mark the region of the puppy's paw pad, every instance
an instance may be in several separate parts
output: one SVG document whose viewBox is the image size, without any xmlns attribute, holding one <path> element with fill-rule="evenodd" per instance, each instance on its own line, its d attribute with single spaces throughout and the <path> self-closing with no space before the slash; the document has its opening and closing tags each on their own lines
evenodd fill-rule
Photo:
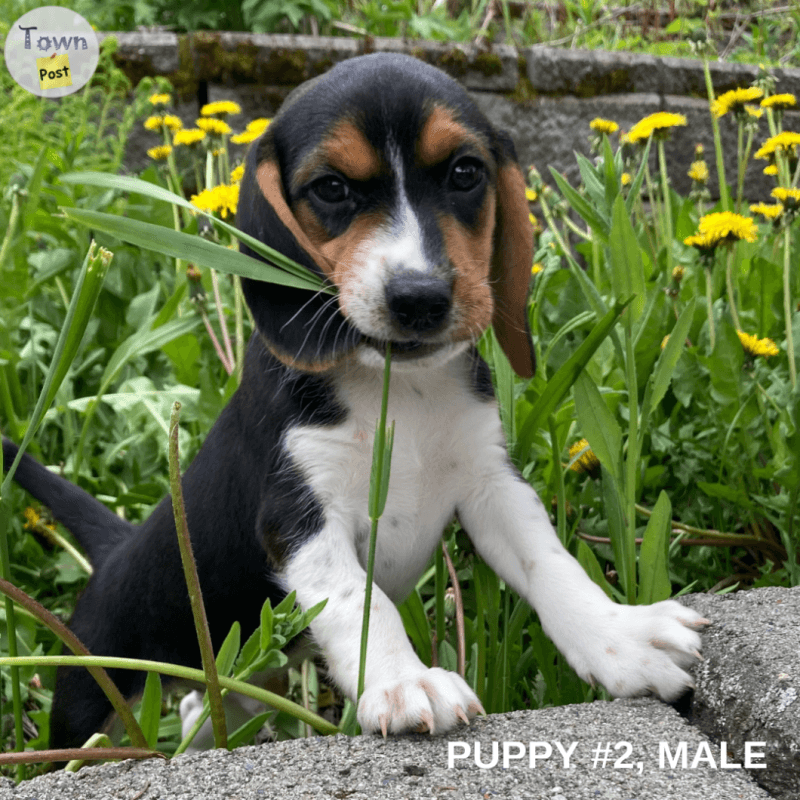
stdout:
<svg viewBox="0 0 800 800">
<path fill-rule="evenodd" d="M 381 732 L 384 737 L 389 733 L 416 732 L 443 733 L 451 729 L 461 722 L 467 722 L 479 713 L 485 713 L 479 701 L 467 684 L 456 674 L 435 667 L 409 677 L 368 687 L 363 694 L 359 703 L 357 717 L 364 732 Z"/>
</svg>

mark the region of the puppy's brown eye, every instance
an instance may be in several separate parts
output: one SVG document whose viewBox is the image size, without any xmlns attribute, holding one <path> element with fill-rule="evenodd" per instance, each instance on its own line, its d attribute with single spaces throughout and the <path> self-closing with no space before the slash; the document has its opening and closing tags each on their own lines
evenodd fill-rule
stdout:
<svg viewBox="0 0 800 800">
<path fill-rule="evenodd" d="M 313 184 L 312 189 L 313 193 L 324 203 L 333 204 L 341 203 L 349 198 L 350 192 L 349 187 L 345 181 L 333 176 L 328 176 L 318 180 Z"/>
<path fill-rule="evenodd" d="M 458 191 L 467 191 L 475 187 L 480 181 L 483 174 L 482 165 L 476 159 L 462 159 L 455 164 L 452 169 L 450 175 L 450 184 L 452 188 Z"/>
</svg>

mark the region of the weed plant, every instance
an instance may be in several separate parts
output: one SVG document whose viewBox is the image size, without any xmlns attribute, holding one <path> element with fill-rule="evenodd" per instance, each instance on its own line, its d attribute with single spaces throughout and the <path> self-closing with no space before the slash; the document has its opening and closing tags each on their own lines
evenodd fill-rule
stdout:
<svg viewBox="0 0 800 800">
<path fill-rule="evenodd" d="M 574 187 L 553 171 L 551 185 L 532 170 L 528 195 L 539 235 L 532 271 L 531 322 L 539 371 L 529 382 L 515 377 L 490 332 L 479 345 L 492 370 L 512 459 L 550 507 L 560 537 L 604 591 L 619 602 L 649 603 L 682 593 L 800 582 L 797 557 L 800 418 L 794 345 L 800 332 L 797 224 L 799 133 L 783 130 L 781 113 L 797 100 L 773 94 L 767 74 L 746 97 L 733 93 L 709 100 L 714 121 L 741 125 L 740 170 L 754 156 L 775 176 L 774 203 L 747 207 L 738 181 L 717 173 L 720 202 L 712 206 L 703 154 L 687 152 L 686 163 L 666 165 L 663 144 L 680 115 L 652 115 L 623 135 L 614 121 L 596 120 L 591 129 L 595 160 L 578 156 L 582 186 Z M 22 148 L 15 157 L 25 185 L 7 191 L 0 212 L 3 230 L 0 362 L 0 427 L 17 442 L 27 433 L 45 376 L 58 374 L 30 450 L 133 522 L 144 518 L 168 490 L 167 433 L 177 434 L 185 463 L 191 459 L 238 382 L 241 348 L 252 328 L 235 276 L 249 269 L 227 246 L 240 171 L 229 155 L 228 141 L 254 139 L 269 122 L 256 120 L 234 135 L 235 107 L 211 106 L 190 136 L 170 117 L 169 98 L 159 91 L 149 101 L 154 163 L 137 179 L 106 174 L 120 165 L 80 147 L 81 129 L 51 121 L 38 133 L 51 144 L 38 155 Z M 423 662 L 462 670 L 489 712 L 585 701 L 602 692 L 580 682 L 545 636 L 533 612 L 482 563 L 455 522 L 443 536 L 443 547 L 400 610 L 408 633 Z M 88 569 L 68 537 L 13 485 L 5 487 L 0 525 L 6 525 L 11 581 L 58 615 L 66 618 Z M 28 749 L 44 748 L 57 640 L 24 608 L 16 614 L 17 674 L 2 672 L 4 705 L 18 687 Z M 216 659 L 222 689 L 266 663 L 283 663 L 279 651 L 313 616 L 290 607 L 263 610 L 261 629 L 240 649 L 235 629 Z M 137 715 L 145 742 L 169 754 L 184 747 L 173 701 L 163 704 L 153 678 Z M 59 355 L 65 321 L 86 292 L 80 286 L 93 257 L 86 225 L 114 260 L 95 282 L 69 356 Z M 324 704 L 309 663 L 293 675 L 290 695 L 311 708 Z M 305 735 L 307 721 L 283 711 L 270 717 L 273 730 L 283 735 Z M 89 91 L 61 102 L 73 102 L 87 121 L 102 112 Z M 692 173 L 694 190 L 683 198 L 669 184 L 676 168 Z M 169 426 L 174 400 L 183 404 L 182 427 Z M 264 716 L 232 738 L 245 742 L 265 720 Z M 4 615 L 0 646 L 9 653 L 8 620 Z M 15 734 L 6 727 L 7 750 Z"/>
</svg>

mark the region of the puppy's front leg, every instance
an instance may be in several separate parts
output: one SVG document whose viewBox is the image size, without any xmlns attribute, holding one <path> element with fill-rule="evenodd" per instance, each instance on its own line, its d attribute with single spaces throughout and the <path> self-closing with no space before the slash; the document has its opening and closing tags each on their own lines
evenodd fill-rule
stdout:
<svg viewBox="0 0 800 800">
<path fill-rule="evenodd" d="M 456 674 L 438 668 L 428 669 L 415 654 L 406 635 L 401 618 L 392 600 L 375 584 L 372 594 L 364 692 L 359 703 L 357 717 L 364 732 L 398 733 L 411 730 L 445 731 L 483 711 L 478 699 L 463 679 Z M 322 650 L 333 680 L 351 699 L 356 700 L 366 574 L 358 560 L 350 539 L 343 531 L 329 525 L 294 554 L 284 572 L 287 588 L 296 590 L 298 603 L 307 609 L 327 597 L 328 603 L 311 625 L 312 634 Z"/>
<path fill-rule="evenodd" d="M 486 457 L 471 477 L 469 493 L 458 507 L 459 518 L 478 551 L 499 576 L 525 598 L 538 613 L 543 628 L 579 675 L 588 682 L 598 681 L 615 696 L 632 696 L 653 693 L 668 701 L 676 699 L 694 683 L 685 669 L 699 658 L 700 638 L 697 631 L 708 623 L 699 614 L 675 601 L 665 601 L 649 606 L 622 606 L 611 602 L 560 543 L 539 497 L 509 463 L 504 448 L 498 445 L 487 449 Z"/>
</svg>

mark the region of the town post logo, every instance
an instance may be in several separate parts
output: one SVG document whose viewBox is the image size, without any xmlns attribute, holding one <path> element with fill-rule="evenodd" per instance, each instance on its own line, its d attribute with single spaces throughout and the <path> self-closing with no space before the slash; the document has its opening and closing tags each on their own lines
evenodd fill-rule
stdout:
<svg viewBox="0 0 800 800">
<path fill-rule="evenodd" d="M 95 71 L 99 55 L 99 45 L 97 37 L 89 24 L 83 17 L 67 8 L 47 6 L 32 10 L 15 21 L 10 28 L 6 39 L 5 60 L 8 70 L 19 85 L 38 96 L 56 98 L 78 91 L 87 83 Z"/>
</svg>

